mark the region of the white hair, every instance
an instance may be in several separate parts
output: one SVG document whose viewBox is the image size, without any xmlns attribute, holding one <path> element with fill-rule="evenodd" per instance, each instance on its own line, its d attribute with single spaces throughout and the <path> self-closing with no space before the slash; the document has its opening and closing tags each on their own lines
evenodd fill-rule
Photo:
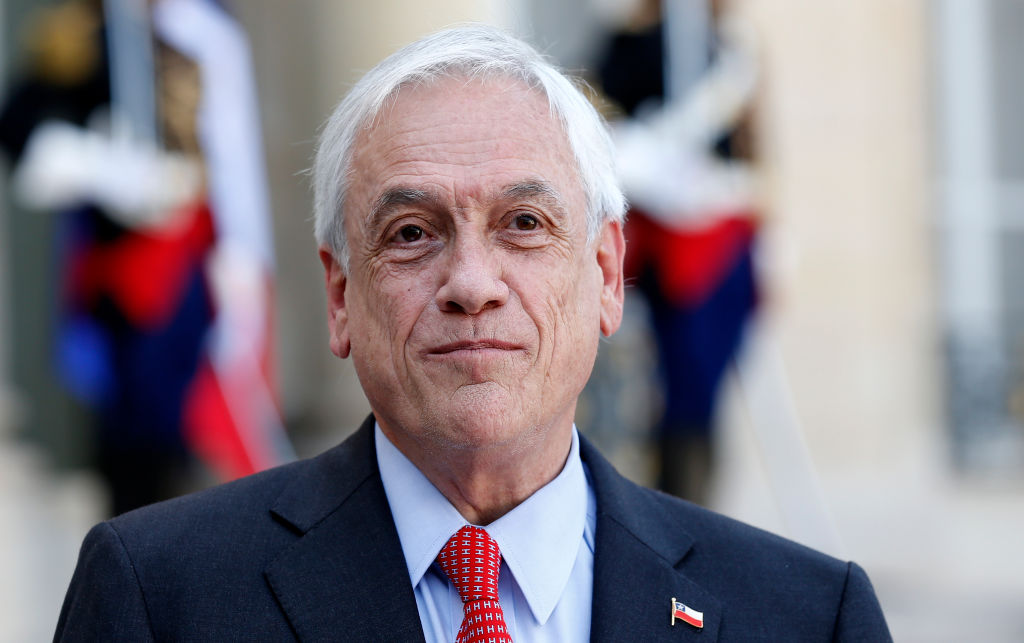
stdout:
<svg viewBox="0 0 1024 643">
<path fill-rule="evenodd" d="M 344 226 L 345 197 L 351 180 L 351 163 L 355 141 L 361 130 L 372 128 L 376 118 L 387 102 L 394 99 L 402 88 L 411 84 L 427 84 L 443 78 L 462 77 L 469 79 L 502 77 L 517 80 L 546 95 L 552 115 L 560 120 L 576 162 L 579 178 L 586 197 L 588 238 L 593 241 L 605 220 L 623 221 L 626 204 L 615 175 L 614 148 L 605 122 L 576 85 L 528 44 L 494 27 L 478 24 L 450 28 L 425 37 L 395 52 L 363 76 L 333 111 L 320 134 L 312 172 L 313 177 L 316 239 L 319 245 L 327 247 L 342 266 L 348 268 L 348 249 Z"/>
</svg>

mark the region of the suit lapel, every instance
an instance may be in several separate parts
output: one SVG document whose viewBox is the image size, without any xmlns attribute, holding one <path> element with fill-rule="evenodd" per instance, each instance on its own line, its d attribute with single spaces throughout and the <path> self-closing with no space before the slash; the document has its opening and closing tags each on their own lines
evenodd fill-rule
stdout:
<svg viewBox="0 0 1024 643">
<path fill-rule="evenodd" d="M 403 554 L 377 468 L 371 417 L 348 441 L 315 459 L 279 497 L 271 513 L 299 537 L 264 570 L 268 582 L 299 640 L 385 640 L 424 641 Z M 591 637 L 592 641 L 620 640 L 717 641 L 722 609 L 719 601 L 685 573 L 684 560 L 693 543 L 680 519 L 652 496 L 621 477 L 593 446 L 581 437 L 581 455 L 589 470 L 598 504 L 594 569 Z M 675 598 L 704 615 L 704 628 L 698 629 L 679 621 L 671 627 L 670 599 Z"/>
<path fill-rule="evenodd" d="M 351 439 L 314 460 L 314 465 L 286 489 L 271 512 L 299 535 L 298 540 L 279 555 L 264 572 L 268 582 L 299 640 L 382 640 L 424 641 L 415 601 L 397 534 L 376 465 L 371 416 Z"/>
<path fill-rule="evenodd" d="M 721 612 L 720 602 L 684 572 L 684 559 L 694 543 L 677 516 L 655 501 L 655 497 L 620 476 L 592 445 L 581 439 L 581 454 L 589 469 L 597 500 L 597 514 L 591 635 L 593 641 L 643 640 L 648 641 L 717 641 Z M 701 630 L 678 620 L 672 627 L 670 603 L 672 597 L 704 615 L 704 625 Z"/>
</svg>

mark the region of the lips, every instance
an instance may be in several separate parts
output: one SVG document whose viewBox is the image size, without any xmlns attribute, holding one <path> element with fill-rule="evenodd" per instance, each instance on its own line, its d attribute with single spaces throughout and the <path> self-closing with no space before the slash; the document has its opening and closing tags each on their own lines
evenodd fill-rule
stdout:
<svg viewBox="0 0 1024 643">
<path fill-rule="evenodd" d="M 494 339 L 487 339 L 481 340 L 471 340 L 452 342 L 434 347 L 429 350 L 427 354 L 436 355 L 445 355 L 462 351 L 469 351 L 467 352 L 496 350 L 501 351 L 511 351 L 522 350 L 523 346 L 515 343 Z"/>
</svg>

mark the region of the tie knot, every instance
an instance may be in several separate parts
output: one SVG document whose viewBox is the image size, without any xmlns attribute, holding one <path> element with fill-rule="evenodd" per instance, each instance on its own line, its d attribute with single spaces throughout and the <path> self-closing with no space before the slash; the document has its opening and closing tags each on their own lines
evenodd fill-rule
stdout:
<svg viewBox="0 0 1024 643">
<path fill-rule="evenodd" d="M 470 525 L 466 525 L 450 538 L 437 557 L 437 561 L 458 592 L 464 603 L 479 600 L 498 601 L 498 581 L 501 559 L 499 547 L 484 529 Z"/>
</svg>

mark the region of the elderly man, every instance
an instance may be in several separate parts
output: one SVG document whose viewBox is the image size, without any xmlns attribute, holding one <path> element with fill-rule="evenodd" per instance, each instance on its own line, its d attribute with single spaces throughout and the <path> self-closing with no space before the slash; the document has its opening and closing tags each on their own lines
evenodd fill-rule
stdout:
<svg viewBox="0 0 1024 643">
<path fill-rule="evenodd" d="M 863 570 L 626 481 L 575 431 L 575 403 L 593 367 L 600 335 L 615 332 L 622 316 L 623 199 L 614 181 L 611 145 L 601 120 L 578 90 L 528 46 L 494 29 L 470 25 L 435 34 L 401 50 L 368 73 L 337 108 L 323 132 L 314 169 L 318 241 L 325 270 L 331 350 L 341 358 L 351 357 L 374 414 L 352 437 L 322 456 L 127 514 L 95 527 L 87 538 L 57 627 L 58 640 L 342 640 L 421 641 L 888 640 L 886 624 Z"/>
</svg>

